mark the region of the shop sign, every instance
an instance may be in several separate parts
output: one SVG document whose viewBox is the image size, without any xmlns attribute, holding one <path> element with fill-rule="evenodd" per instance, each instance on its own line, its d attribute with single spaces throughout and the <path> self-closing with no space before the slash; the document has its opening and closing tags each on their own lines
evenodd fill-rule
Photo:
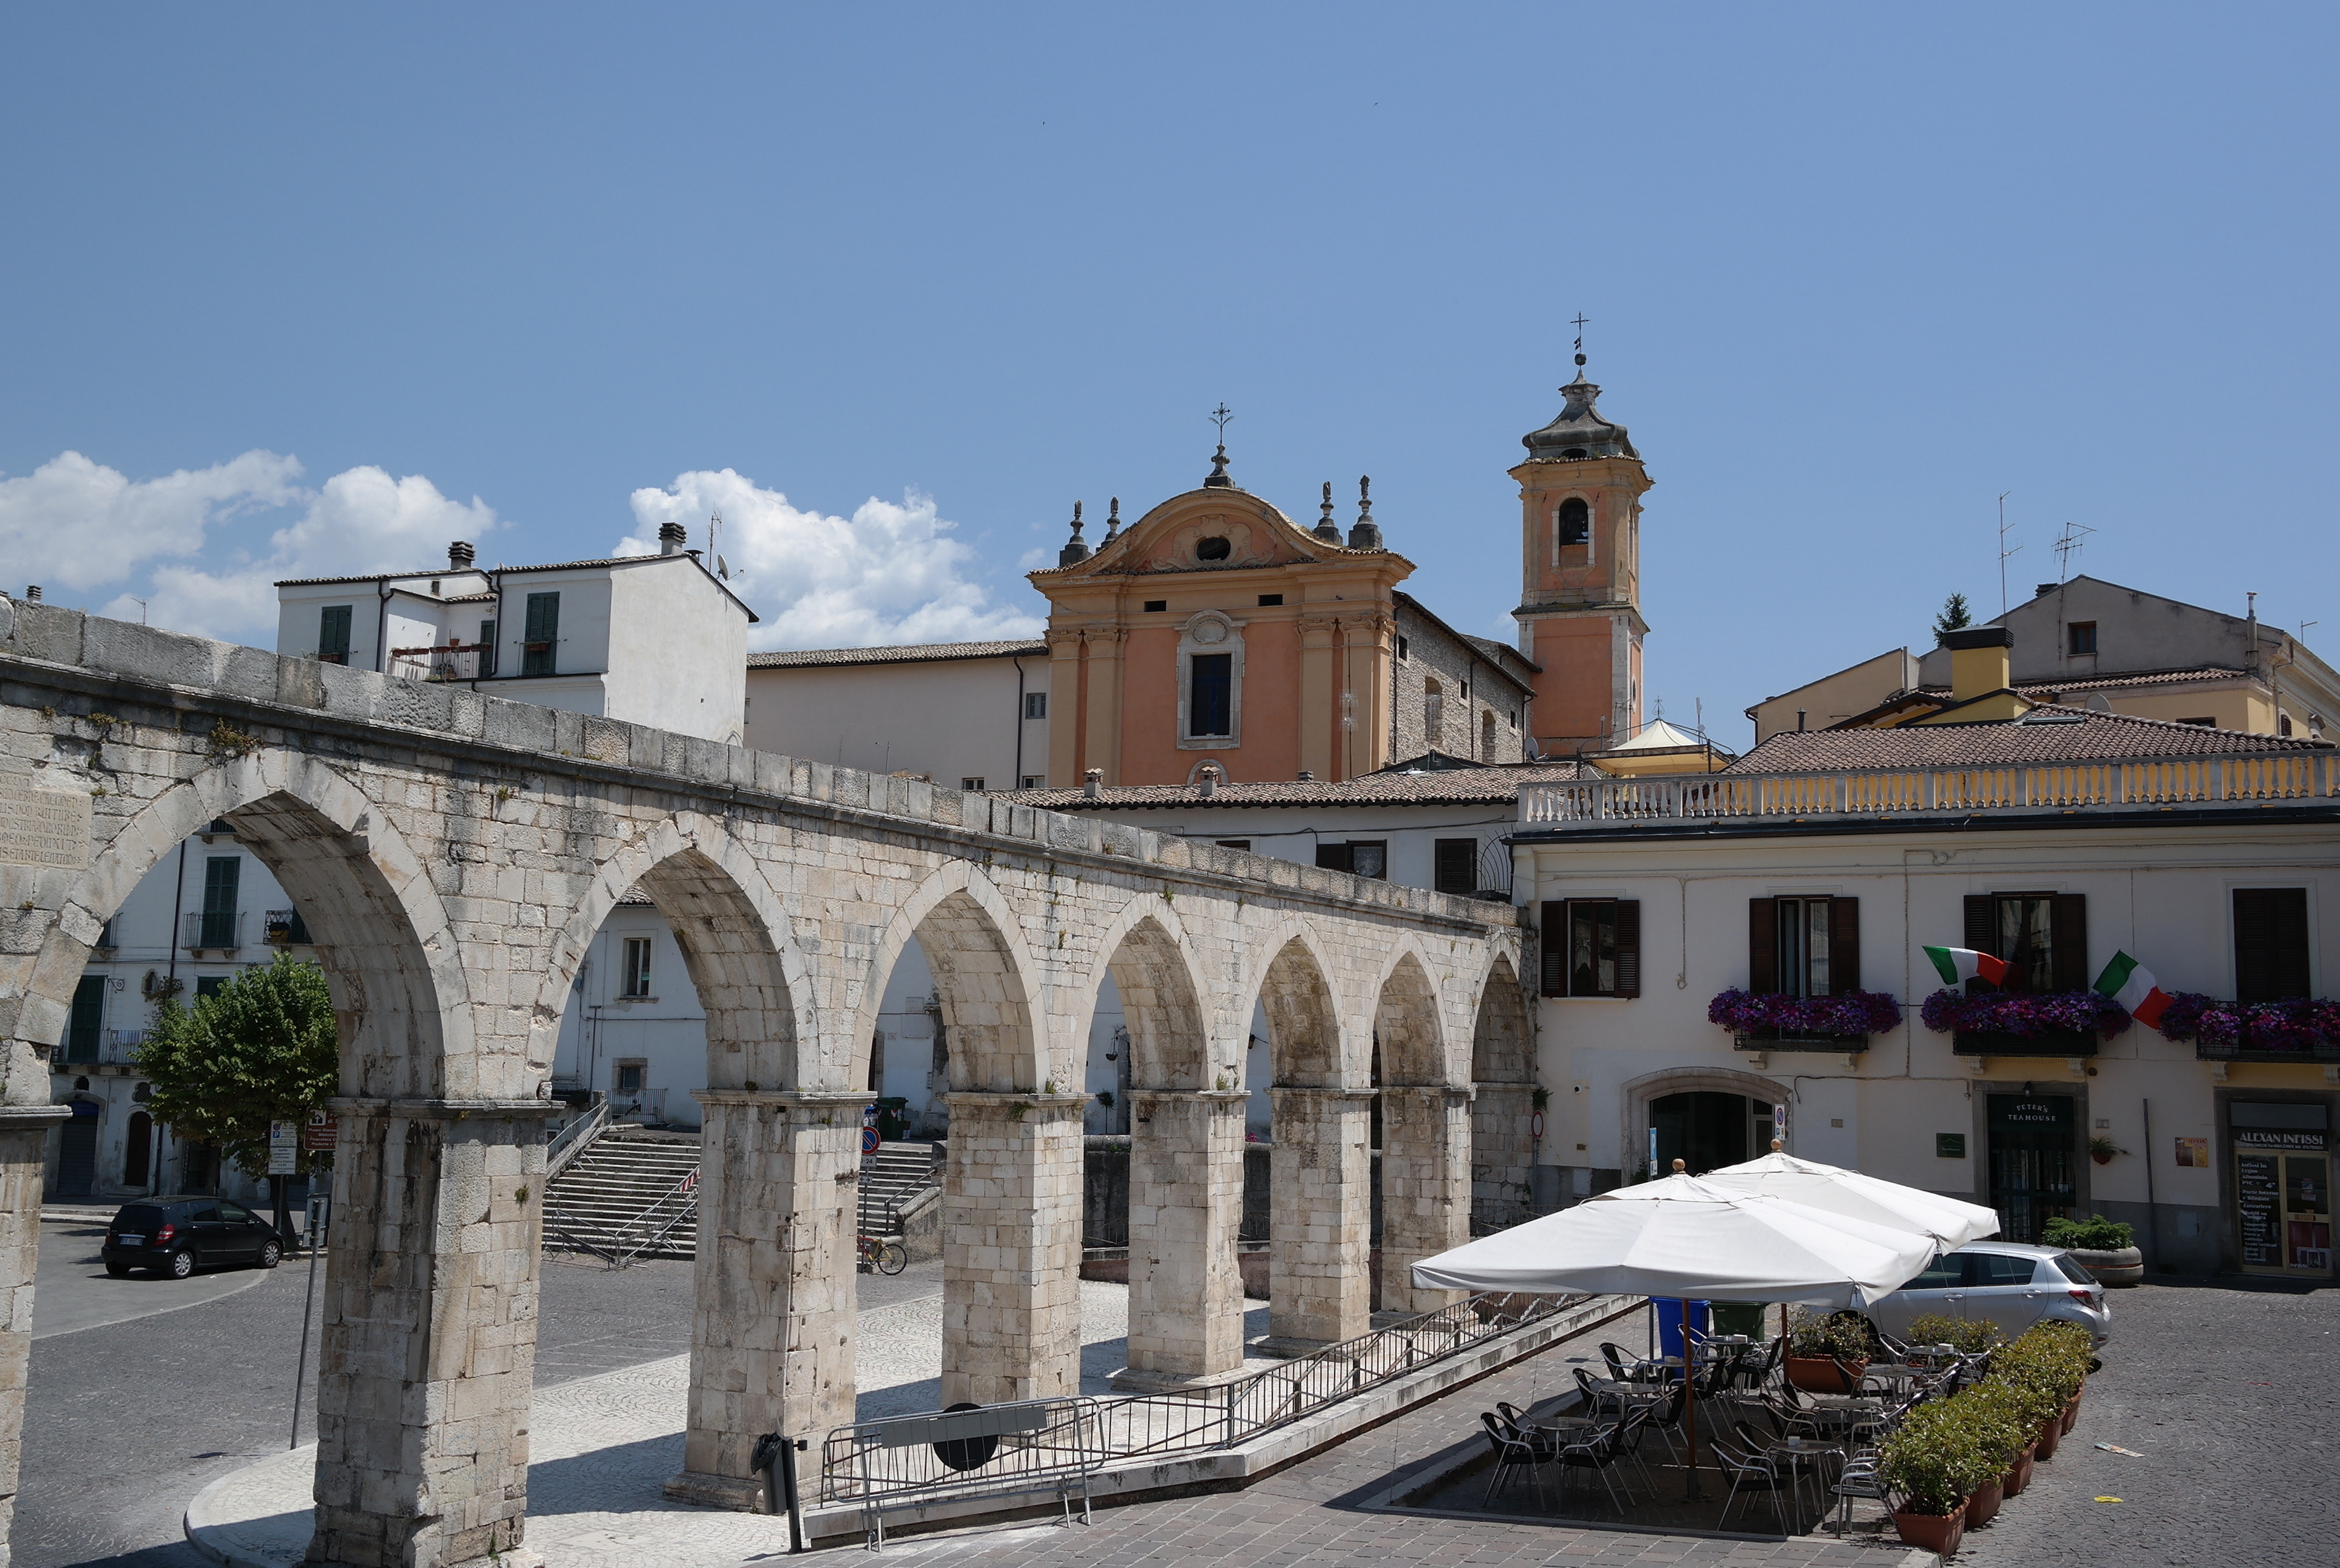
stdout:
<svg viewBox="0 0 2340 1568">
<path fill-rule="evenodd" d="M 2301 1152 L 2324 1152 L 2328 1146 L 2328 1133 L 2322 1130 L 2299 1129 L 2250 1128 L 2238 1127 L 2232 1130 L 2236 1146 Z"/>
<path fill-rule="evenodd" d="M 2278 1267 L 2283 1262 L 2278 1161 L 2271 1156 L 2242 1155 L 2236 1156 L 2237 1203 L 2242 1259 L 2246 1265 Z"/>
</svg>

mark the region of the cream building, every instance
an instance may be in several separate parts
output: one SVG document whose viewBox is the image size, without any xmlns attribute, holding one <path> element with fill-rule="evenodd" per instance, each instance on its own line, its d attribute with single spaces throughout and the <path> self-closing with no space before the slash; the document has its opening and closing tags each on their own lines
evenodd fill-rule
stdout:
<svg viewBox="0 0 2340 1568">
<path fill-rule="evenodd" d="M 2063 583 L 2040 583 L 2033 598 L 1988 624 L 2012 636 L 2009 685 L 2029 701 L 2066 701 L 2113 712 L 2259 734 L 2320 738 L 2340 712 L 2340 674 L 2291 634 L 2248 615 L 2236 616 L 2081 575 Z M 1949 700 L 1951 650 L 1940 645 L 1919 656 L 1896 649 L 1749 708 L 1759 742 L 1782 731 L 1852 722 L 1889 725 L 1940 710 Z"/>
<path fill-rule="evenodd" d="M 1999 720 L 1780 733 L 1715 777 L 1564 781 L 1522 789 L 1514 896 L 1537 910 L 1541 959 L 1537 1060 L 1554 1110 L 1540 1155 L 1545 1201 L 1569 1201 L 1686 1158 L 1693 1171 L 1735 1162 L 1781 1133 L 1792 1153 L 1997 1206 L 2011 1237 L 2028 1240 L 2050 1216 L 2099 1213 L 2133 1223 L 2154 1266 L 2331 1277 L 2328 1149 L 2340 1097 L 2340 1037 L 2318 1045 L 2246 1028 L 2233 1040 L 2173 1039 L 2137 1024 L 2116 1035 L 1929 1029 L 1920 1009 L 1942 985 L 1921 948 L 1969 946 L 2009 958 L 2026 991 L 2085 993 L 2117 950 L 2142 960 L 2166 990 L 2247 1004 L 2332 994 L 2340 952 L 2340 758 L 2326 745 L 2048 704 Z M 1753 1028 L 1710 1022 L 1710 1005 L 1731 991 L 1823 998 L 1869 992 L 1898 999 L 1902 1021 L 1853 1035 L 1760 1022 L 1779 1002 L 1756 1000 Z M 1969 700 L 2006 688 L 2005 649 L 1982 643 L 1967 670 Z"/>
</svg>

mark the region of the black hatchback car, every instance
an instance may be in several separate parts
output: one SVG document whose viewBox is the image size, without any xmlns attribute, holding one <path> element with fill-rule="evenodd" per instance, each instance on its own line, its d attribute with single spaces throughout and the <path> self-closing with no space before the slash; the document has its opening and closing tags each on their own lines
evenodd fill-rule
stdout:
<svg viewBox="0 0 2340 1568">
<path fill-rule="evenodd" d="M 273 1225 L 241 1206 L 218 1197 L 195 1196 L 147 1198 L 123 1206 L 110 1223 L 101 1253 L 108 1275 L 118 1277 L 142 1267 L 173 1277 L 185 1278 L 198 1268 L 226 1264 L 249 1264 L 273 1269 L 283 1255 L 284 1245 Z"/>
</svg>

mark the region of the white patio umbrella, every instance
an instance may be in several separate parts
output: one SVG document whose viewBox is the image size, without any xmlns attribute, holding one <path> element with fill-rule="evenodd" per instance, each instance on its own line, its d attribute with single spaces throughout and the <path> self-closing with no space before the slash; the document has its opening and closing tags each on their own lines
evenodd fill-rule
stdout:
<svg viewBox="0 0 2340 1568">
<path fill-rule="evenodd" d="M 1679 1175 L 1605 1194 L 1424 1260 L 1411 1270 L 1415 1287 L 1551 1294 L 1576 1292 L 1678 1297 L 1691 1299 L 1799 1303 L 1837 1308 L 1865 1308 L 1920 1272 L 1938 1251 L 1933 1236 L 1877 1224 L 1769 1196 L 1748 1193 Z M 1700 1496 L 1695 1396 L 1686 1399 L 1689 1497 Z"/>
<path fill-rule="evenodd" d="M 1780 1198 L 1853 1219 L 1929 1234 L 1944 1252 L 1999 1232 L 1999 1219 L 1992 1209 L 1776 1151 L 1749 1162 L 1705 1173 L 1699 1179 L 1715 1186 Z"/>
</svg>

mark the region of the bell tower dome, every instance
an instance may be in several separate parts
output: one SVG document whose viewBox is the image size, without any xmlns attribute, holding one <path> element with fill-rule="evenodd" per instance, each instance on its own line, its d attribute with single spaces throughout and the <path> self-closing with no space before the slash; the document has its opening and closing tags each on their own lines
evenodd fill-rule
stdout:
<svg viewBox="0 0 2340 1568">
<path fill-rule="evenodd" d="M 1562 390 L 1565 407 L 1552 423 L 1522 438 L 1529 457 L 1510 473 L 1519 482 L 1522 513 L 1522 596 L 1514 615 L 1521 624 L 1520 648 L 1542 669 L 1533 680 L 1532 734 L 1546 756 L 1607 749 L 1632 737 L 1641 724 L 1642 644 L 1647 630 L 1639 604 L 1639 499 L 1652 484 L 1625 428 L 1604 418 L 1596 408 L 1601 388 L 1586 380 L 1581 352 L 1576 379 Z"/>
</svg>

